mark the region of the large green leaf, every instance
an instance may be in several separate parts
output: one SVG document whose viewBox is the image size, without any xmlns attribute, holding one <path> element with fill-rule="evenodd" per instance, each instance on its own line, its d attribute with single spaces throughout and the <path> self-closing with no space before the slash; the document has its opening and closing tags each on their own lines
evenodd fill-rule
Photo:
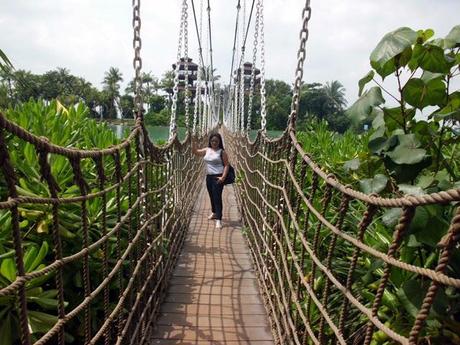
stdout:
<svg viewBox="0 0 460 345">
<path fill-rule="evenodd" d="M 448 48 L 452 48 L 457 46 L 460 45 L 460 25 L 456 25 L 458 26 L 454 26 L 445 38 L 444 43 L 445 41 L 445 47 Z"/>
<path fill-rule="evenodd" d="M 361 96 L 365 85 L 372 80 L 375 74 L 374 71 L 370 70 L 365 76 L 359 80 L 358 84 L 359 88 L 359 91 L 358 96 Z"/>
<path fill-rule="evenodd" d="M 33 334 L 34 333 L 45 333 L 54 326 L 54 325 L 58 320 L 57 316 L 51 315 L 46 313 L 35 311 L 29 311 L 28 316 L 29 326 Z"/>
<path fill-rule="evenodd" d="M 426 155 L 426 150 L 422 149 L 416 149 L 402 146 L 398 145 L 395 149 L 386 155 L 391 158 L 394 163 L 399 164 L 405 164 L 410 165 L 418 163 L 422 161 Z"/>
<path fill-rule="evenodd" d="M 371 65 L 378 71 L 383 69 L 385 65 L 398 55 L 403 53 L 406 49 L 411 47 L 416 41 L 418 35 L 415 31 L 411 29 L 406 27 L 402 27 L 395 30 L 385 35 L 372 52 L 370 56 Z M 381 73 L 378 74 L 382 75 Z"/>
<path fill-rule="evenodd" d="M 408 314 L 414 318 L 417 316 L 419 310 L 423 300 L 424 294 L 424 289 L 420 285 L 418 281 L 414 280 L 407 280 L 403 285 L 396 293 L 403 306 L 406 310 Z"/>
<path fill-rule="evenodd" d="M 360 189 L 363 193 L 367 194 L 378 193 L 384 190 L 386 187 L 388 180 L 389 179 L 385 176 L 380 174 L 376 174 L 374 178 L 368 179 L 364 179 L 359 182 Z"/>
<path fill-rule="evenodd" d="M 420 55 L 418 59 L 418 64 L 423 70 L 428 71 L 435 73 L 448 73 L 450 69 L 450 65 L 446 59 L 446 57 L 442 48 L 435 45 L 428 44 L 423 46 L 423 50 Z"/>
<path fill-rule="evenodd" d="M 393 227 L 397 224 L 399 219 L 402 214 L 402 208 L 391 208 L 386 211 L 382 216 L 382 222 L 388 227 Z"/>
<path fill-rule="evenodd" d="M 372 122 L 372 128 L 376 129 L 381 127 L 385 125 L 384 115 L 383 111 L 379 109 L 374 109 L 379 111 L 374 112 L 376 113 L 376 114 L 373 121 Z"/>
<path fill-rule="evenodd" d="M 372 153 L 377 154 L 381 154 L 382 151 L 387 149 L 388 141 L 386 137 L 382 136 L 381 137 L 377 137 L 369 141 L 368 146 L 368 147 Z"/>
<path fill-rule="evenodd" d="M 409 183 L 415 179 L 421 171 L 431 165 L 432 160 L 430 156 L 426 155 L 419 163 L 413 164 L 401 164 L 395 163 L 388 155 L 384 159 L 384 163 L 386 168 L 389 172 L 395 179 L 397 183 Z"/>
<path fill-rule="evenodd" d="M 371 65 L 375 70 L 382 78 L 383 79 L 397 70 L 397 65 L 395 59 L 397 58 L 392 58 L 392 59 L 388 61 L 384 64 L 381 66 L 376 63 L 371 61 Z"/>
<path fill-rule="evenodd" d="M 443 108 L 435 113 L 434 116 L 435 119 L 443 119 L 450 118 L 459 120 L 460 118 L 460 91 L 457 91 L 449 95 L 447 105 Z"/>
<path fill-rule="evenodd" d="M 389 139 L 385 135 L 385 128 L 386 127 L 382 126 L 369 137 L 368 147 L 373 153 L 380 154 L 384 151 L 387 151 L 394 147 L 398 144 L 398 135 L 392 135 Z"/>
<path fill-rule="evenodd" d="M 352 170 L 354 171 L 358 170 L 360 166 L 360 162 L 359 158 L 355 158 L 350 160 L 349 160 L 345 162 L 343 166 L 344 170 L 348 172 L 348 171 Z"/>
<path fill-rule="evenodd" d="M 404 110 L 404 118 L 403 115 L 402 110 L 400 106 L 392 108 L 383 108 L 383 111 L 385 124 L 389 131 L 392 132 L 398 129 L 404 128 L 405 124 L 412 119 L 415 115 L 415 109 L 409 108 Z"/>
<path fill-rule="evenodd" d="M 408 66 L 412 71 L 416 70 L 419 66 L 419 60 L 424 52 L 425 51 L 423 45 L 419 43 L 418 43 L 414 45 L 411 58 L 409 62 L 408 61 Z"/>
<path fill-rule="evenodd" d="M 410 148 L 416 148 L 420 147 L 420 142 L 415 135 L 416 134 L 399 134 L 398 136 L 397 134 L 397 138 L 400 146 L 402 146 Z"/>
<path fill-rule="evenodd" d="M 372 112 L 374 107 L 386 102 L 382 96 L 382 92 L 380 87 L 373 87 L 366 91 L 346 112 L 347 116 L 349 116 L 354 123 L 359 123 L 364 120 L 367 119 Z"/>
<path fill-rule="evenodd" d="M 423 43 L 427 41 L 434 35 L 434 31 L 431 29 L 427 29 L 425 30 L 419 30 L 417 31 L 418 37 L 417 41 L 421 43 Z"/>
<path fill-rule="evenodd" d="M 32 264 L 38 252 L 38 250 L 37 246 L 33 245 L 32 245 L 25 251 L 24 258 L 24 268 L 26 272 L 30 272 Z"/>
<path fill-rule="evenodd" d="M 58 300 L 56 299 L 57 293 L 58 295 L 58 290 L 54 289 L 39 293 L 41 294 L 35 295 L 37 296 L 29 296 L 29 293 L 28 296 L 28 301 L 34 302 L 36 303 L 45 309 L 56 309 L 58 305 Z"/>
<path fill-rule="evenodd" d="M 11 258 L 7 258 L 2 261 L 0 268 L 0 273 L 11 282 L 13 282 L 16 278 L 16 267 L 13 259 Z"/>
<path fill-rule="evenodd" d="M 34 260 L 29 268 L 30 271 L 33 271 L 36 267 L 40 265 L 45 257 L 47 255 L 49 246 L 47 242 L 45 240 L 42 244 L 40 249 Z"/>
<path fill-rule="evenodd" d="M 432 247 L 435 248 L 447 231 L 449 224 L 443 218 L 443 208 L 439 205 L 428 205 L 417 207 L 416 212 L 409 228 L 409 234 L 413 234 L 418 242 L 423 243 Z"/>
<path fill-rule="evenodd" d="M 429 105 L 441 105 L 445 101 L 446 95 L 446 87 L 443 81 L 437 78 L 430 80 L 426 83 L 421 79 L 417 78 L 413 78 L 408 81 L 404 87 L 403 91 L 403 95 L 406 102 L 415 107 L 421 109 Z"/>
<path fill-rule="evenodd" d="M 387 156 L 391 158 L 391 160 L 397 164 L 405 164 L 410 165 L 418 163 L 422 161 L 426 156 L 426 150 L 419 148 L 420 144 L 419 140 L 415 136 L 414 134 L 408 134 L 404 135 L 398 135 L 399 144 L 391 152 L 387 152 Z"/>
<path fill-rule="evenodd" d="M 445 74 L 441 73 L 435 73 L 427 71 L 424 71 L 421 77 L 422 80 L 426 83 L 434 79 L 443 78 Z"/>
</svg>

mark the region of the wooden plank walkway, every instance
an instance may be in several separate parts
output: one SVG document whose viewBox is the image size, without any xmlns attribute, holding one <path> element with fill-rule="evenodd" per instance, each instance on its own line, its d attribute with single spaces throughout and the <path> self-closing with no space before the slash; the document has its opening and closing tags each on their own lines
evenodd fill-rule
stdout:
<svg viewBox="0 0 460 345">
<path fill-rule="evenodd" d="M 265 309 L 259 295 L 257 281 L 253 271 L 249 251 L 241 233 L 241 224 L 233 187 L 225 186 L 223 196 L 224 208 L 223 229 L 215 229 L 215 222 L 207 219 L 210 212 L 210 206 L 206 189 L 204 185 L 192 216 L 188 235 L 171 280 L 166 298 L 161 307 L 161 311 L 151 343 L 166 345 L 178 344 L 187 345 L 206 345 L 210 344 L 223 345 L 270 345 L 274 344 Z"/>
</svg>

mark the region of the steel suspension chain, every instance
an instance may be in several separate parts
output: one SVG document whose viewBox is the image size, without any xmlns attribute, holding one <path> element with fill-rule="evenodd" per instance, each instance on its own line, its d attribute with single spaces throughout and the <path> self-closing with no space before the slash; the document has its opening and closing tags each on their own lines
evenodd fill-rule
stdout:
<svg viewBox="0 0 460 345">
<path fill-rule="evenodd" d="M 261 54 L 260 83 L 261 107 L 261 129 L 263 134 L 267 133 L 266 132 L 266 116 L 267 118 L 266 109 L 266 99 L 265 76 L 265 55 L 264 32 L 264 5 L 263 0 L 259 0 L 260 4 L 260 16 L 259 20 L 260 30 L 260 44 Z"/>
<path fill-rule="evenodd" d="M 260 0 L 258 0 L 256 8 L 256 16 L 254 34 L 253 56 L 251 74 L 250 86 L 247 116 L 247 132 L 249 132 L 251 128 L 251 118 L 253 103 L 255 80 L 256 75 L 255 74 L 256 69 L 257 53 L 259 26 L 260 4 Z"/>
<path fill-rule="evenodd" d="M 289 118 L 289 130 L 295 131 L 296 125 L 297 116 L 299 107 L 299 103 L 301 82 L 303 77 L 303 71 L 304 63 L 306 55 L 306 43 L 308 39 L 309 35 L 308 24 L 311 17 L 311 13 L 310 0 L 306 0 L 304 8 L 302 12 L 302 16 L 303 20 L 302 24 L 302 28 L 299 35 L 300 40 L 300 44 L 297 55 L 297 69 L 296 67 L 293 95 L 291 106 L 291 112 Z"/>
<path fill-rule="evenodd" d="M 140 0 L 132 0 L 133 10 L 133 34 L 134 32 L 133 45 L 135 56 L 133 62 L 133 66 L 135 71 L 134 84 L 134 90 L 135 94 L 134 103 L 136 110 L 136 123 L 141 122 L 142 129 L 139 134 L 139 151 L 142 161 L 145 157 L 145 130 L 143 122 L 143 110 L 142 87 L 142 80 L 141 76 L 142 60 L 140 54 L 142 43 L 140 36 L 141 23 L 140 10 Z M 140 185 L 142 193 L 145 193 L 147 188 L 147 179 L 145 166 L 140 166 Z M 141 209 L 142 215 L 141 220 L 141 224 L 144 224 L 147 218 L 146 210 L 147 208 L 145 199 L 143 199 L 141 203 Z"/>
<path fill-rule="evenodd" d="M 192 132 L 195 136 L 197 133 L 197 127 L 201 129 L 202 117 L 201 119 L 200 113 L 201 91 L 202 78 L 201 77 L 202 69 L 205 67 L 201 64 L 204 62 L 200 59 L 198 70 L 197 83 L 195 95 L 194 114 Z M 203 4 L 203 0 L 200 0 L 200 10 L 199 35 L 198 40 L 201 41 L 202 39 L 202 20 Z M 202 47 L 199 45 L 198 50 L 199 56 L 202 56 Z"/>
<path fill-rule="evenodd" d="M 244 103 L 244 77 L 245 79 L 244 70 L 245 49 L 245 45 L 244 41 L 245 37 L 246 15 L 246 0 L 243 0 L 243 11 L 242 34 L 241 39 L 243 43 L 241 49 L 240 72 L 240 114 L 239 121 L 240 119 L 239 130 L 240 132 L 244 132 L 244 121 L 245 115 L 244 117 L 245 110 Z"/>
<path fill-rule="evenodd" d="M 189 111 L 190 100 L 188 78 L 189 78 L 188 71 L 189 64 L 188 57 L 188 5 L 187 1 L 184 1 L 184 25 L 183 23 L 184 31 L 184 56 L 185 64 L 184 71 L 185 73 L 184 78 L 185 88 L 184 86 L 185 98 L 184 96 L 185 104 L 185 125 L 187 130 L 190 130 Z"/>
<path fill-rule="evenodd" d="M 184 29 L 185 15 L 186 0 L 183 0 L 181 14 L 179 34 L 177 54 L 177 60 L 175 69 L 174 74 L 174 81 L 172 101 L 171 110 L 170 127 L 169 134 L 169 141 L 176 135 L 177 131 L 176 119 L 177 107 L 178 93 L 179 81 L 180 61 L 182 50 L 183 33 Z"/>
<path fill-rule="evenodd" d="M 141 78 L 142 60 L 140 54 L 142 43 L 140 35 L 141 22 L 140 13 L 140 0 L 132 0 L 133 12 L 133 17 L 132 21 L 133 29 L 133 44 L 134 52 L 133 67 L 135 72 L 134 83 L 134 102 L 136 117 L 141 117 L 143 108 L 142 91 L 142 82 Z"/>
</svg>

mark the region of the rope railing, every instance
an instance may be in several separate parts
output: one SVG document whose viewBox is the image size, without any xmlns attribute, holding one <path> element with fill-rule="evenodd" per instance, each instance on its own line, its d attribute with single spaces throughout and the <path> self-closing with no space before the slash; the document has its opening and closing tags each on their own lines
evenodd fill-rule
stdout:
<svg viewBox="0 0 460 345">
<path fill-rule="evenodd" d="M 202 178 L 202 162 L 191 154 L 190 135 L 182 143 L 176 137 L 165 146 L 157 147 L 149 139 L 139 117 L 128 138 L 110 148 L 85 150 L 58 146 L 25 130 L 0 114 L 0 173 L 6 185 L 0 205 L 1 214 L 7 217 L 5 224 L 9 224 L 11 237 L 3 244 L 14 249 L 14 279 L 6 284 L 0 280 L 0 298 L 13 301 L 17 308 L 21 344 L 65 344 L 71 336 L 74 343 L 97 344 L 141 344 L 148 343 L 171 270 L 181 247 L 200 184 L 188 183 Z M 31 258 L 24 255 L 28 245 L 28 234 L 23 225 L 25 219 L 22 213 L 25 209 L 43 212 L 44 217 L 51 220 L 49 234 L 51 251 L 34 270 L 27 272 L 26 267 Z M 34 146 L 36 157 L 36 167 L 44 186 L 42 195 L 24 194 L 17 181 L 29 179 L 15 166 L 20 153 L 15 152 L 18 141 Z M 56 301 L 53 308 L 46 308 L 46 315 L 33 301 L 38 289 L 56 291 Z M 73 176 L 65 182 L 58 182 L 52 164 L 59 158 L 69 164 Z M 39 329 L 31 328 L 31 317 L 47 315 L 46 325 Z M 71 208 L 79 211 L 72 213 L 72 225 L 68 220 Z M 69 239 L 69 226 L 74 235 Z"/>
<path fill-rule="evenodd" d="M 333 175 L 325 173 L 303 150 L 293 131 L 286 130 L 279 139 L 271 140 L 260 134 L 251 142 L 247 136 L 229 132 L 225 127 L 224 132 L 231 159 L 240 175 L 237 193 L 251 251 L 277 343 L 282 344 L 369 344 L 376 341 L 378 335 L 391 343 L 418 344 L 428 340 L 426 330 L 439 320 L 436 313 L 441 299 L 460 288 L 460 278 L 454 266 L 454 252 L 458 252 L 460 227 L 460 190 L 456 189 L 426 195 L 389 198 L 364 194 L 340 183 Z M 418 210 L 429 205 L 444 207 L 446 222 L 450 223 L 449 229 L 440 239 L 432 252 L 422 253 L 412 243 L 414 217 Z M 394 309 L 396 304 L 391 301 L 403 299 L 401 287 L 406 281 L 420 288 L 418 302 L 414 302 L 412 314 Z M 385 211 L 400 208 L 399 219 L 394 227 L 385 226 L 381 218 Z M 390 322 L 389 313 L 407 313 L 403 325 Z"/>
</svg>

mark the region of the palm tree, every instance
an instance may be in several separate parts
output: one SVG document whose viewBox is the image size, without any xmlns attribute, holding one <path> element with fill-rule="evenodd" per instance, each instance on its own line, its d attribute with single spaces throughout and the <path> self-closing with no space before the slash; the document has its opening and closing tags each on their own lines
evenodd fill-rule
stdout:
<svg viewBox="0 0 460 345">
<path fill-rule="evenodd" d="M 103 89 L 106 94 L 108 102 L 108 117 L 115 118 L 117 114 L 117 108 L 121 110 L 119 101 L 120 95 L 120 82 L 123 81 L 122 75 L 118 68 L 110 67 L 109 71 L 105 73 L 105 76 L 103 82 Z"/>
<path fill-rule="evenodd" d="M 209 76 L 209 80 L 210 82 L 214 82 L 218 81 L 221 77 L 222 76 L 214 74 L 216 70 L 216 68 L 212 69 L 212 72 L 210 66 L 206 66 L 208 67 L 200 67 L 199 71 L 201 80 L 203 80 L 203 82 L 206 78 L 206 76 Z"/>
<path fill-rule="evenodd" d="M 334 80 L 330 82 L 326 82 L 326 85 L 324 86 L 324 90 L 329 101 L 332 102 L 332 108 L 333 108 L 337 111 L 341 110 L 346 106 L 347 102 L 345 98 L 345 89 L 342 84 L 338 81 Z"/>
</svg>

